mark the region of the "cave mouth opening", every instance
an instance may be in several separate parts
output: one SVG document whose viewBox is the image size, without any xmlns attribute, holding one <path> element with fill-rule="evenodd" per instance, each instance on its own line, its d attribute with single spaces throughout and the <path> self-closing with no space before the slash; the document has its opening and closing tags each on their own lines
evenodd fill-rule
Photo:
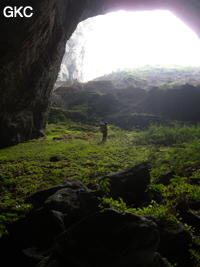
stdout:
<svg viewBox="0 0 200 267">
<path fill-rule="evenodd" d="M 66 44 L 66 49 L 61 66 L 57 81 L 76 80 L 81 82 L 85 82 L 110 73 L 123 70 L 138 68 L 146 66 L 157 66 L 165 68 L 172 66 L 200 66 L 200 40 L 196 34 L 183 22 L 171 12 L 167 10 L 141 11 L 134 12 L 130 11 L 123 11 L 122 10 L 87 19 L 78 25 L 76 30 Z"/>
</svg>

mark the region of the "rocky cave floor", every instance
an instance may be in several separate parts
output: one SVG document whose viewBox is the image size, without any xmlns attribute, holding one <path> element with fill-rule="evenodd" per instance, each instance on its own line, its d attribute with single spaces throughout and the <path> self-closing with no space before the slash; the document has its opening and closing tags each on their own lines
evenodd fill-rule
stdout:
<svg viewBox="0 0 200 267">
<path fill-rule="evenodd" d="M 157 177 L 152 183 L 151 173 L 152 171 L 151 160 L 155 161 L 156 154 L 151 154 L 147 160 L 115 173 L 97 177 L 98 182 L 78 179 L 67 179 L 59 184 L 37 192 L 26 197 L 26 203 L 31 203 L 32 208 L 26 216 L 14 222 L 7 225 L 9 235 L 4 235 L 0 240 L 0 248 L 2 256 L 2 262 L 6 262 L 4 266 L 55 267 L 140 267 L 163 267 L 168 266 L 191 267 L 198 267 L 200 219 L 199 213 L 200 207 L 199 196 L 193 197 L 199 191 L 200 178 L 192 178 L 191 175 L 180 180 L 174 171 L 165 172 Z M 39 140 L 39 147 L 46 145 L 50 148 L 53 144 L 62 145 L 73 137 L 69 135 L 54 137 L 49 141 Z M 54 155 L 49 159 L 53 165 L 63 161 L 62 157 Z M 113 144 L 109 144 L 96 147 L 96 152 L 100 149 L 104 149 L 104 157 Z M 34 142 L 16 146 L 16 151 L 24 153 L 22 147 L 34 145 Z M 0 158 L 2 171 L 5 163 L 5 158 Z M 77 138 L 77 130 L 72 135 Z M 93 162 L 87 163 L 89 169 Z M 18 158 L 17 164 L 21 163 Z M 127 151 L 131 149 L 129 145 Z M 4 151 L 8 153 L 9 149 Z M 12 156 L 13 151 L 11 147 Z"/>
</svg>

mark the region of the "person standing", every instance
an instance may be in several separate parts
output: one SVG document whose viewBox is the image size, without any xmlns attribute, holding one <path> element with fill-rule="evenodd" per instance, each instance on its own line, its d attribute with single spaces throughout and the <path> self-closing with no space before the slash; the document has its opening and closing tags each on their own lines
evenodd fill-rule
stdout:
<svg viewBox="0 0 200 267">
<path fill-rule="evenodd" d="M 100 124 L 100 129 L 102 133 L 102 139 L 101 143 L 105 143 L 107 139 L 108 131 L 108 123 L 106 122 L 104 122 Z"/>
</svg>

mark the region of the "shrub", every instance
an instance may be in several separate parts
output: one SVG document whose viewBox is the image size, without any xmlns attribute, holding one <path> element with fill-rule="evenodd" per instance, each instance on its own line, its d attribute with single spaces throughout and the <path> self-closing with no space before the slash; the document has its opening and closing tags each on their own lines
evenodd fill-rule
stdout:
<svg viewBox="0 0 200 267">
<path fill-rule="evenodd" d="M 150 144 L 154 145 L 171 146 L 169 145 L 180 144 L 192 141 L 195 139 L 200 138 L 200 127 L 198 126 L 187 126 L 179 127 L 181 126 L 176 127 L 158 126 L 152 125 L 147 131 L 141 132 L 141 133 L 137 138 L 136 142 L 137 144 L 146 145 Z"/>
</svg>

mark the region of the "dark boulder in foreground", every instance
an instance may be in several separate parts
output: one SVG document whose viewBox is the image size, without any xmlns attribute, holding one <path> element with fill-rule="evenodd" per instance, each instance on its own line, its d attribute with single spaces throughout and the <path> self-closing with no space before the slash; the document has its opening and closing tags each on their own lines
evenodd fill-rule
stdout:
<svg viewBox="0 0 200 267">
<path fill-rule="evenodd" d="M 27 217 L 16 222 L 9 227 L 9 238 L 0 239 L 0 249 L 3 255 L 7 255 L 8 251 L 13 257 L 6 257 L 7 262 L 7 266 L 14 266 L 15 262 L 20 263 L 17 265 L 28 267 L 35 266 L 39 259 L 43 258 L 46 253 L 54 244 L 56 237 L 65 231 L 68 227 L 98 210 L 98 203 L 99 205 L 98 195 L 87 188 L 84 184 L 77 180 L 68 180 L 67 182 L 51 188 L 38 192 L 29 198 L 28 201 L 33 204 L 33 209 Z"/>
<path fill-rule="evenodd" d="M 127 213 L 120 213 L 113 210 L 105 210 L 107 211 L 97 213 L 81 221 L 70 228 L 57 239 L 56 245 L 50 257 L 43 260 L 37 267 L 48 267 L 52 266 L 59 267 L 63 266 L 84 267 L 117 267 L 140 266 L 150 266 L 154 267 L 167 266 L 162 259 L 156 252 L 159 241 L 159 233 L 155 224 L 141 216 Z M 163 265 L 157 265 L 162 262 Z"/>
<path fill-rule="evenodd" d="M 149 168 L 147 163 L 142 163 L 135 166 L 131 167 L 124 171 L 123 171 L 106 177 L 109 179 L 110 183 L 110 193 L 113 198 L 117 198 L 121 197 L 127 204 L 131 204 L 138 205 L 145 202 L 147 199 L 148 201 L 147 187 L 150 183 L 150 177 Z"/>
<path fill-rule="evenodd" d="M 99 211 L 99 201 L 98 197 L 103 195 L 99 192 L 95 192 L 89 189 L 79 181 L 70 180 L 65 183 L 59 185 L 36 193 L 27 200 L 33 204 L 33 209 L 29 215 L 25 218 L 20 220 L 9 227 L 9 237 L 5 237 L 0 240 L 0 249 L 2 253 L 2 262 L 5 261 L 7 266 L 11 266 L 18 265 L 22 267 L 76 267 L 117 267 L 142 266 L 153 267 L 168 266 L 162 258 L 156 251 L 159 243 L 159 234 L 156 224 L 142 216 L 126 213 L 120 213 L 113 210 Z"/>
<path fill-rule="evenodd" d="M 193 266 L 193 264 L 189 250 L 191 247 L 192 241 L 192 237 L 191 233 L 184 228 L 181 224 L 176 222 L 163 220 L 158 218 L 151 218 L 156 224 L 158 228 L 160 235 L 160 240 L 158 248 L 158 252 L 162 254 L 162 256 L 166 257 L 170 262 L 175 263 L 179 266 L 182 267 L 186 267 Z"/>
<path fill-rule="evenodd" d="M 68 180 L 67 182 L 39 192 L 31 196 L 27 201 L 33 205 L 33 209 L 27 217 L 16 222 L 9 226 L 9 236 L 0 239 L 1 262 L 6 262 L 6 266 L 35 267 L 153 267 L 165 267 L 169 266 L 168 262 L 162 256 L 174 263 L 177 262 L 179 267 L 189 267 L 194 265 L 189 254 L 189 247 L 192 242 L 192 236 L 182 226 L 177 223 L 169 223 L 164 220 L 162 221 L 158 218 L 141 216 L 129 213 L 124 213 L 109 209 L 102 211 L 99 208 L 100 201 L 99 198 L 104 196 L 102 192 L 98 190 L 98 184 L 95 192 L 94 184 L 90 184 L 91 189 L 78 180 Z M 111 183 L 111 196 L 121 197 L 132 205 L 139 205 L 139 203 L 144 203 L 148 196 L 146 192 L 147 186 L 151 182 L 147 163 L 143 163 L 113 175 L 108 176 Z"/>
</svg>

